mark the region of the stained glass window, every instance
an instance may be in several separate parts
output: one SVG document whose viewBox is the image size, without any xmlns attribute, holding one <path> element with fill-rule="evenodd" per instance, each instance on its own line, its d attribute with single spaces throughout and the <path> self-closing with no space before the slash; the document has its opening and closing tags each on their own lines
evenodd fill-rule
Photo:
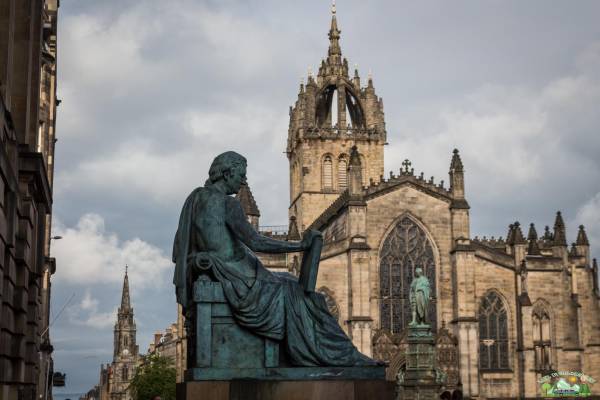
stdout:
<svg viewBox="0 0 600 400">
<path fill-rule="evenodd" d="M 508 350 L 508 327 L 507 312 L 503 302 L 496 292 L 490 291 L 482 300 L 479 310 L 479 326 L 480 348 L 479 360 L 481 369 L 486 370 L 509 369 Z"/>
<path fill-rule="evenodd" d="M 379 273 L 380 291 L 380 327 L 394 333 L 401 333 L 412 319 L 409 297 L 410 284 L 413 278 L 415 268 L 421 267 L 431 286 L 431 295 L 435 297 L 436 291 L 435 260 L 432 246 L 425 232 L 409 217 L 404 217 L 396 225 L 386 238 L 383 245 L 380 256 L 380 269 Z M 435 301 L 430 301 L 429 308 L 429 320 L 435 332 L 436 328 L 436 308 Z"/>
</svg>

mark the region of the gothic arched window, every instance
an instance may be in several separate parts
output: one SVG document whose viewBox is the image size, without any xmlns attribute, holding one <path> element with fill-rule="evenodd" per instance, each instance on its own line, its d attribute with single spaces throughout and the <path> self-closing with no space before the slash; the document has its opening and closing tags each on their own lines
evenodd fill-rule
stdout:
<svg viewBox="0 0 600 400">
<path fill-rule="evenodd" d="M 497 292 L 489 291 L 483 298 L 479 308 L 479 327 L 480 349 L 479 356 L 480 368 L 483 370 L 497 370 L 509 368 L 508 351 L 508 324 L 506 307 Z"/>
<path fill-rule="evenodd" d="M 322 183 L 323 189 L 327 189 L 331 190 L 333 187 L 333 164 L 331 155 L 326 155 L 323 160 L 322 173 Z"/>
<path fill-rule="evenodd" d="M 412 317 L 409 299 L 410 284 L 413 279 L 415 268 L 421 267 L 431 286 L 431 294 L 434 298 L 436 291 L 436 281 L 435 262 L 433 248 L 425 232 L 410 218 L 406 216 L 399 221 L 385 239 L 380 255 L 380 268 L 379 272 L 380 292 L 380 327 L 393 333 L 401 333 L 410 321 Z M 428 317 L 434 331 L 436 330 L 436 307 L 434 301 L 430 301 Z"/>
<path fill-rule="evenodd" d="M 128 379 L 128 366 L 126 365 L 124 365 L 122 369 L 122 379 L 123 381 L 127 381 Z"/>
<path fill-rule="evenodd" d="M 548 312 L 543 306 L 539 305 L 534 308 L 532 317 L 533 333 L 533 342 L 535 353 L 535 367 L 536 371 L 546 372 L 552 370 L 551 353 L 551 331 L 550 324 L 551 320 Z"/>
<path fill-rule="evenodd" d="M 338 161 L 338 189 L 342 191 L 346 189 L 347 187 L 347 172 L 348 164 L 346 159 L 345 156 L 341 156 Z"/>
</svg>

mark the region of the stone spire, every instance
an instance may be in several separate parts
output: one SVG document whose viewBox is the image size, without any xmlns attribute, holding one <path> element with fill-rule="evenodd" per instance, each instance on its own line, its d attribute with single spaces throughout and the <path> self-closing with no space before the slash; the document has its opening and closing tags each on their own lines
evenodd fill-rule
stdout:
<svg viewBox="0 0 600 400">
<path fill-rule="evenodd" d="M 259 229 L 259 221 L 260 213 L 251 191 L 247 184 L 243 184 L 240 188 L 239 192 L 237 193 L 236 198 L 241 204 L 250 224 L 257 230 Z"/>
<path fill-rule="evenodd" d="M 248 185 L 244 183 L 240 188 L 239 192 L 237 193 L 236 198 L 240 202 L 245 213 L 248 217 L 253 216 L 260 217 L 260 212 L 257 205 L 252 193 Z"/>
<path fill-rule="evenodd" d="M 460 206 L 457 208 L 469 208 L 467 203 L 464 200 L 465 196 L 464 187 L 464 170 L 463 165 L 458 149 L 454 149 L 449 171 L 450 184 L 450 188 L 453 196 L 455 200 L 453 206 Z"/>
<path fill-rule="evenodd" d="M 514 226 L 513 224 L 509 224 L 508 231 L 506 238 L 506 243 L 507 245 L 511 245 L 514 244 Z"/>
<path fill-rule="evenodd" d="M 128 276 L 128 267 L 126 264 L 125 269 L 125 274 L 123 284 L 121 304 L 119 310 L 119 314 L 123 314 L 128 313 L 132 311 L 131 307 L 130 296 Z"/>
<path fill-rule="evenodd" d="M 580 225 L 576 242 L 576 245 L 581 246 L 589 246 L 589 241 L 583 225 Z"/>
<path fill-rule="evenodd" d="M 528 250 L 527 254 L 530 255 L 542 255 L 541 254 L 538 243 L 538 236 L 537 232 L 533 223 L 531 223 L 530 226 L 528 234 L 528 239 L 529 243 Z"/>
<path fill-rule="evenodd" d="M 518 245 L 525 244 L 527 243 L 523 235 L 522 231 L 520 227 L 520 223 L 517 221 L 515 222 L 509 226 L 509 234 L 507 240 L 507 244 L 512 245 Z"/>
<path fill-rule="evenodd" d="M 546 225 L 544 231 L 543 239 L 547 241 L 552 241 L 553 239 L 552 232 L 551 234 L 550 229 L 548 225 Z"/>
<path fill-rule="evenodd" d="M 554 227 L 553 244 L 555 246 L 567 246 L 565 225 L 560 211 L 557 211 Z"/>
<path fill-rule="evenodd" d="M 461 158 L 459 154 L 459 150 L 454 148 L 451 163 L 450 170 L 454 172 L 463 172 L 463 164 Z"/>
<path fill-rule="evenodd" d="M 337 24 L 336 11 L 335 0 L 334 0 L 332 4 L 331 10 L 332 14 L 331 26 L 328 35 L 330 42 L 328 53 L 328 63 L 334 65 L 341 65 L 341 48 L 339 42 L 341 32 L 338 28 Z"/>
</svg>

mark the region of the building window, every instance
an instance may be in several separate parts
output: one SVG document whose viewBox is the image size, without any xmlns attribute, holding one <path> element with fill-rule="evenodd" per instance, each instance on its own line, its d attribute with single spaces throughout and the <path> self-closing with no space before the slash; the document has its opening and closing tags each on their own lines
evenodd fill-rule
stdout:
<svg viewBox="0 0 600 400">
<path fill-rule="evenodd" d="M 498 293 L 491 290 L 482 300 L 479 310 L 479 324 L 480 352 L 479 356 L 480 366 L 481 370 L 500 370 L 509 368 L 508 355 L 508 325 L 506 308 Z"/>
<path fill-rule="evenodd" d="M 331 156 L 328 155 L 324 157 L 323 164 L 322 173 L 323 189 L 327 190 L 331 190 L 333 187 L 333 165 Z"/>
<path fill-rule="evenodd" d="M 544 372 L 552 370 L 551 353 L 550 318 L 548 312 L 542 307 L 536 307 L 533 312 L 532 320 L 533 322 L 533 342 L 535 353 L 535 367 L 536 371 Z"/>
<path fill-rule="evenodd" d="M 126 365 L 124 365 L 122 369 L 122 379 L 123 381 L 127 381 L 128 379 L 128 366 Z"/>
<path fill-rule="evenodd" d="M 433 247 L 426 234 L 410 217 L 403 217 L 395 226 L 385 239 L 380 255 L 380 269 L 379 273 L 380 293 L 380 328 L 395 333 L 401 333 L 410 321 L 412 316 L 409 300 L 409 292 L 415 269 L 421 267 L 425 275 L 430 281 L 432 297 L 436 292 L 436 277 Z M 435 301 L 430 301 L 428 317 L 434 331 L 436 331 L 436 308 Z"/>
<path fill-rule="evenodd" d="M 347 188 L 347 170 L 348 166 L 346 158 L 343 156 L 339 158 L 338 163 L 338 187 L 341 192 Z"/>
</svg>

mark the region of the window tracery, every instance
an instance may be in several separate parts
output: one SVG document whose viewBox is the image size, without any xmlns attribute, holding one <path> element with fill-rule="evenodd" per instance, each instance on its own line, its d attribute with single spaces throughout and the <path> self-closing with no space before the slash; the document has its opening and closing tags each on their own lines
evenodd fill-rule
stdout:
<svg viewBox="0 0 600 400">
<path fill-rule="evenodd" d="M 405 216 L 395 226 L 385 239 L 380 255 L 380 269 L 379 273 L 380 291 L 380 327 L 393 333 L 401 333 L 410 321 L 412 317 L 409 300 L 410 285 L 414 276 L 414 271 L 417 267 L 421 267 L 431 286 L 432 297 L 435 296 L 436 290 L 435 262 L 433 248 L 424 230 L 419 227 L 411 218 Z M 435 301 L 430 301 L 429 308 L 429 320 L 435 332 L 436 328 L 436 308 Z"/>
<path fill-rule="evenodd" d="M 483 298 L 479 308 L 479 329 L 480 347 L 479 356 L 480 368 L 483 370 L 496 370 L 509 368 L 508 351 L 508 327 L 507 312 L 504 303 L 496 291 L 490 291 Z"/>
</svg>

